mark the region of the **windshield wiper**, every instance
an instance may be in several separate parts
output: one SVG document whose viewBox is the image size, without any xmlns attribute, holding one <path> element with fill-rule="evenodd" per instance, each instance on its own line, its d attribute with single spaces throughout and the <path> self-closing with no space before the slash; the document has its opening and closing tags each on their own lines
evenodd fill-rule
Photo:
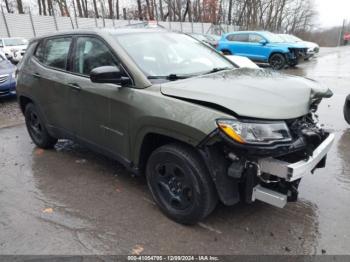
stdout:
<svg viewBox="0 0 350 262">
<path fill-rule="evenodd" d="M 149 76 L 146 78 L 151 79 L 164 79 L 168 80 L 173 81 L 181 79 L 185 79 L 193 76 L 195 75 L 180 75 L 174 74 L 170 74 L 166 76 Z"/>
<path fill-rule="evenodd" d="M 228 67 L 217 67 L 215 68 L 214 68 L 206 73 L 206 74 L 213 73 L 226 70 L 232 69 L 234 68 Z"/>
</svg>

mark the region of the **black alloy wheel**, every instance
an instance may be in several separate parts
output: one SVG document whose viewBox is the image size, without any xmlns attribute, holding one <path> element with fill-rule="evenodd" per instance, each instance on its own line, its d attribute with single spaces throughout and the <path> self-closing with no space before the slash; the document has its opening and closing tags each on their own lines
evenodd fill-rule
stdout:
<svg viewBox="0 0 350 262">
<path fill-rule="evenodd" d="M 45 149 L 50 148 L 51 148 L 57 143 L 57 139 L 51 136 L 48 132 L 45 126 L 45 124 L 36 107 L 31 103 L 30 103 L 26 106 L 25 111 L 25 120 L 28 132 L 33 141 L 37 146 Z"/>
<path fill-rule="evenodd" d="M 194 224 L 211 213 L 217 204 L 217 194 L 212 180 L 201 158 L 196 150 L 188 146 L 180 144 L 170 144 L 159 147 L 151 155 L 147 163 L 146 173 L 149 188 L 155 201 L 158 205 L 163 213 L 178 223 L 187 224 Z"/>
<path fill-rule="evenodd" d="M 277 53 L 275 54 L 273 54 L 269 60 L 269 63 L 274 70 L 280 70 L 284 68 L 286 64 L 286 59 L 283 54 Z"/>
</svg>

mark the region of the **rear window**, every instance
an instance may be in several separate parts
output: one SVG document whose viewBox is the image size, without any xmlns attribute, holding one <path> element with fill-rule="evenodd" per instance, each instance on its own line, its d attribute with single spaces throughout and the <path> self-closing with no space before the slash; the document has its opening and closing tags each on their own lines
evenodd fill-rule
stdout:
<svg viewBox="0 0 350 262">
<path fill-rule="evenodd" d="M 227 38 L 227 40 L 231 41 L 244 42 L 248 42 L 248 34 L 231 34 L 233 35 L 229 35 L 225 38 Z"/>
<path fill-rule="evenodd" d="M 47 39 L 44 43 L 40 43 L 36 50 L 34 55 L 39 61 L 48 66 L 60 69 L 66 70 L 69 51 L 72 40 L 72 37 L 66 37 L 62 38 Z"/>
</svg>

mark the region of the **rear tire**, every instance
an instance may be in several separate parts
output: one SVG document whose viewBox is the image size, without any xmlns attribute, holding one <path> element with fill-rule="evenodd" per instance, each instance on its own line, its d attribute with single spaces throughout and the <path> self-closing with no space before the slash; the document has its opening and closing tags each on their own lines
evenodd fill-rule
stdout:
<svg viewBox="0 0 350 262">
<path fill-rule="evenodd" d="M 280 53 L 274 53 L 276 54 L 272 54 L 269 60 L 269 63 L 271 67 L 275 70 L 279 70 L 283 69 L 286 65 L 286 59 L 284 55 Z"/>
<path fill-rule="evenodd" d="M 188 146 L 177 144 L 171 144 L 162 146 L 154 151 L 151 155 L 147 163 L 146 174 L 149 188 L 155 201 L 165 215 L 177 222 L 183 224 L 194 224 L 208 215 L 213 211 L 216 206 L 218 199 L 214 185 L 202 160 L 194 149 Z"/>
<path fill-rule="evenodd" d="M 349 124 L 350 124 L 350 96 L 349 94 L 346 98 L 343 110 L 344 116 L 345 121 Z"/>
<path fill-rule="evenodd" d="M 52 137 L 48 132 L 45 126 L 45 125 L 44 121 L 35 105 L 31 103 L 29 103 L 25 108 L 25 120 L 28 132 L 33 142 L 39 147 L 44 149 L 48 149 L 54 147 L 54 146 L 57 142 L 57 138 Z"/>
</svg>

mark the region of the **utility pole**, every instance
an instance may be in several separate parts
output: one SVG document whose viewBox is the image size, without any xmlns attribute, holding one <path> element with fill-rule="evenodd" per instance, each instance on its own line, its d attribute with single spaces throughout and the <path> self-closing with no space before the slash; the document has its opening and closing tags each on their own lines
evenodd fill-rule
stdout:
<svg viewBox="0 0 350 262">
<path fill-rule="evenodd" d="M 343 45 L 342 44 L 342 41 L 344 33 L 345 25 L 346 21 L 347 20 L 343 19 L 343 23 L 342 28 L 339 34 L 338 45 L 339 46 Z"/>
</svg>

